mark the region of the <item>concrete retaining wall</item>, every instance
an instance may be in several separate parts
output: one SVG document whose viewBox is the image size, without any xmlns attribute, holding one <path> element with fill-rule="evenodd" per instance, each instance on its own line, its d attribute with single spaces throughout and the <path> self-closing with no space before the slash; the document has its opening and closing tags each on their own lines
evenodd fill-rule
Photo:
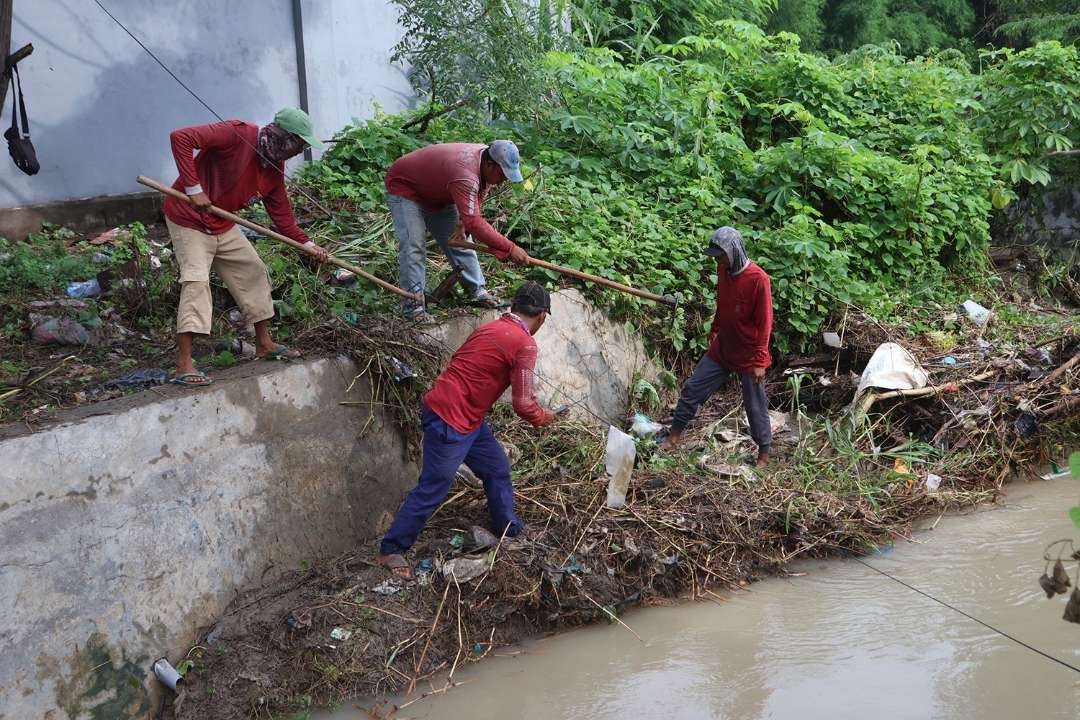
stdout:
<svg viewBox="0 0 1080 720">
<path fill-rule="evenodd" d="M 374 406 L 374 422 L 360 435 L 372 406 L 341 406 L 341 400 L 369 400 L 370 388 L 362 379 L 346 394 L 354 373 L 351 363 L 340 359 L 284 366 L 253 362 L 205 390 L 189 391 L 171 387 L 79 409 L 63 424 L 31 434 L 0 429 L 0 708 L 0 720 L 109 720 L 150 717 L 157 689 L 149 670 L 157 656 L 182 657 L 199 632 L 219 615 L 235 592 L 309 559 L 340 553 L 375 535 L 415 481 L 418 467 L 407 459 L 402 436 L 383 411 Z M 571 291 L 553 294 L 553 314 L 537 336 L 540 349 L 538 396 L 552 406 L 579 401 L 573 412 L 587 418 L 590 412 L 617 421 L 624 414 L 627 388 L 638 370 L 651 368 L 639 340 Z M 483 318 L 464 317 L 432 330 L 451 347 L 457 347 Z"/>
</svg>

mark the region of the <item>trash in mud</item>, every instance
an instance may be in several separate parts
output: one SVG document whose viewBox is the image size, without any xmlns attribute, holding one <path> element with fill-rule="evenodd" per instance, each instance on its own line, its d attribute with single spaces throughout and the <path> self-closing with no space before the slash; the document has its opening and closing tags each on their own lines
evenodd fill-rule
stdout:
<svg viewBox="0 0 1080 720">
<path fill-rule="evenodd" d="M 606 453 L 606 469 L 609 479 L 607 494 L 607 506 L 612 509 L 625 506 L 625 499 L 628 488 L 636 454 L 636 447 L 632 437 L 622 432 L 613 426 L 609 426 Z"/>
<path fill-rule="evenodd" d="M 825 345 L 830 348 L 838 349 L 842 349 L 842 343 L 839 334 L 832 332 L 823 332 L 822 338 Z"/>
<path fill-rule="evenodd" d="M 101 233 L 93 238 L 88 242 L 92 245 L 103 245 L 113 243 L 117 238 L 120 231 L 120 227 L 115 227 Z"/>
<path fill-rule="evenodd" d="M 34 342 L 44 345 L 100 345 L 98 334 L 89 330 L 76 320 L 66 317 L 54 317 L 31 313 L 29 319 L 31 330 L 31 337 Z"/>
<path fill-rule="evenodd" d="M 417 568 L 418 572 L 425 573 L 431 572 L 433 569 L 433 558 L 424 558 L 419 561 Z"/>
<path fill-rule="evenodd" d="M 456 549 L 460 549 L 464 545 L 465 537 L 464 533 L 455 533 L 451 538 L 449 544 L 452 548 Z"/>
<path fill-rule="evenodd" d="M 71 298 L 91 298 L 99 296 L 102 290 L 98 280 L 95 278 L 80 282 L 73 282 L 68 285 L 66 289 L 67 295 Z"/>
<path fill-rule="evenodd" d="M 1027 359 L 1045 366 L 1049 366 L 1052 362 L 1051 354 L 1047 348 L 1035 348 L 1033 347 L 1025 349 L 1024 355 Z"/>
<path fill-rule="evenodd" d="M 177 686 L 183 682 L 183 676 L 163 657 L 154 662 L 153 671 L 158 680 L 167 687 L 174 691 L 177 691 Z"/>
<path fill-rule="evenodd" d="M 862 374 L 856 393 L 857 398 L 867 389 L 873 388 L 889 390 L 924 388 L 928 383 L 929 377 L 916 360 L 906 349 L 895 343 L 888 342 L 878 346 L 868 362 Z"/>
<path fill-rule="evenodd" d="M 168 375 L 165 370 L 160 368 L 145 368 L 124 373 L 116 378 L 105 383 L 105 387 L 113 387 L 125 389 L 136 388 L 144 388 L 164 384 Z"/>
<path fill-rule="evenodd" d="M 456 472 L 456 478 L 460 480 L 469 487 L 479 489 L 483 487 L 483 483 L 467 465 L 463 464 L 459 466 Z"/>
<path fill-rule="evenodd" d="M 991 315 L 991 311 L 973 300 L 966 300 L 961 304 L 961 308 L 968 317 L 973 322 L 978 325 L 985 325 L 989 320 Z"/>
<path fill-rule="evenodd" d="M 415 377 L 415 371 L 409 364 L 391 355 L 389 361 L 392 372 L 392 376 L 395 383 L 400 384 Z"/>
<path fill-rule="evenodd" d="M 946 366 L 955 366 L 958 362 L 956 358 L 952 356 L 945 356 L 942 360 L 942 364 Z"/>
<path fill-rule="evenodd" d="M 936 492 L 940 487 L 942 480 L 940 476 L 932 473 L 928 473 L 925 479 L 925 483 L 926 487 L 929 492 Z"/>
<path fill-rule="evenodd" d="M 483 550 L 495 546 L 500 540 L 485 528 L 478 526 L 473 526 L 471 529 L 475 550 Z"/>
<path fill-rule="evenodd" d="M 348 641 L 352 636 L 354 631 L 344 628 L 336 627 L 331 630 L 330 635 L 332 639 L 339 641 Z"/>
<path fill-rule="evenodd" d="M 344 268 L 339 268 L 334 271 L 332 276 L 335 283 L 341 286 L 348 286 L 355 285 L 358 281 L 357 275 L 354 273 Z"/>
<path fill-rule="evenodd" d="M 660 423 L 655 422 L 648 416 L 642 413 L 635 413 L 631 427 L 631 432 L 638 437 L 645 437 L 657 433 L 665 427 Z"/>
<path fill-rule="evenodd" d="M 302 631 L 310 628 L 312 621 L 312 614 L 310 610 L 306 609 L 298 609 L 290 613 L 286 619 L 286 624 L 291 631 Z"/>
<path fill-rule="evenodd" d="M 1064 594 L 1071 585 L 1071 583 L 1060 559 L 1054 563 L 1052 578 L 1055 590 L 1059 594 Z"/>
<path fill-rule="evenodd" d="M 381 595 L 392 595 L 400 592 L 402 588 L 400 584 L 391 579 L 388 579 L 371 589 L 372 591 Z"/>
<path fill-rule="evenodd" d="M 1037 433 L 1039 429 L 1036 416 L 1031 411 L 1024 411 L 1014 422 L 1014 427 L 1020 438 L 1027 438 Z"/>
<path fill-rule="evenodd" d="M 459 582 L 466 582 L 480 576 L 488 570 L 489 564 L 486 558 L 474 558 L 460 557 L 444 562 L 441 567 L 441 571 L 444 577 L 448 579 L 452 577 Z"/>
<path fill-rule="evenodd" d="M 1080 587 L 1073 589 L 1064 611 L 1063 618 L 1066 622 L 1080 623 Z"/>
</svg>

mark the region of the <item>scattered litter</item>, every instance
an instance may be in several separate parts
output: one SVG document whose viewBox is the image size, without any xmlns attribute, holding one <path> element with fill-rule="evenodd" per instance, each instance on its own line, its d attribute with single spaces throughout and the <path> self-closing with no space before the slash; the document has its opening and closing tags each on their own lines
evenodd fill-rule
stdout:
<svg viewBox="0 0 1080 720">
<path fill-rule="evenodd" d="M 974 323 L 978 325 L 985 325 L 990 318 L 991 314 L 990 310 L 972 300 L 966 300 L 961 304 L 961 308 Z"/>
<path fill-rule="evenodd" d="M 183 678 L 181 674 L 170 664 L 166 658 L 162 657 L 156 661 L 153 666 L 153 671 L 158 680 L 172 690 L 176 691 L 178 685 L 182 684 Z"/>
<path fill-rule="evenodd" d="M 895 458 L 893 466 L 893 471 L 899 474 L 910 474 L 910 468 L 906 461 L 901 458 Z"/>
<path fill-rule="evenodd" d="M 57 299 L 53 300 L 47 300 L 33 301 L 27 304 L 29 309 L 36 310 L 59 308 L 78 310 L 88 309 L 88 304 L 78 299 Z"/>
<path fill-rule="evenodd" d="M 622 432 L 613 426 L 609 426 L 606 451 L 606 469 L 609 479 L 607 494 L 607 507 L 612 508 L 623 507 L 630 480 L 636 454 L 636 447 L 632 437 Z"/>
<path fill-rule="evenodd" d="M 699 460 L 699 465 L 705 469 L 709 470 L 723 477 L 743 477 L 748 478 L 752 477 L 752 473 L 747 466 L 720 462 L 716 464 L 712 462 L 713 458 L 709 455 L 703 455 Z"/>
<path fill-rule="evenodd" d="M 1031 411 L 1023 411 L 1014 422 L 1014 427 L 1018 435 L 1022 438 L 1027 438 L 1037 433 L 1039 428 L 1036 416 Z"/>
<path fill-rule="evenodd" d="M 424 558 L 419 561 L 417 568 L 419 572 L 431 572 L 433 569 L 433 562 L 432 558 Z"/>
<path fill-rule="evenodd" d="M 103 251 L 104 252 L 98 252 L 93 255 L 92 259 L 95 264 L 107 264 L 111 262 L 112 258 L 111 253 Z"/>
<path fill-rule="evenodd" d="M 400 585 L 391 579 L 388 579 L 373 588 L 372 591 L 381 595 L 392 595 L 397 593 L 402 589 Z"/>
<path fill-rule="evenodd" d="M 286 620 L 286 624 L 291 631 L 301 631 L 310 628 L 312 621 L 312 615 L 310 610 L 306 609 L 298 609 L 290 613 Z"/>
<path fill-rule="evenodd" d="M 415 372 L 411 365 L 396 357 L 390 356 L 389 361 L 392 371 L 392 376 L 395 383 L 400 384 L 415 377 Z"/>
<path fill-rule="evenodd" d="M 474 558 L 460 557 L 444 562 L 441 567 L 441 571 L 444 577 L 448 579 L 453 577 L 459 582 L 466 582 L 483 574 L 488 570 L 489 566 L 488 562 L 486 558 Z"/>
<path fill-rule="evenodd" d="M 822 336 L 823 341 L 826 346 L 831 348 L 838 349 L 842 348 L 842 343 L 839 334 L 832 332 L 825 332 Z"/>
<path fill-rule="evenodd" d="M 1025 349 L 1024 354 L 1025 357 L 1034 362 L 1047 366 L 1051 365 L 1052 359 L 1049 350 L 1045 348 L 1035 348 L 1034 347 Z"/>
<path fill-rule="evenodd" d="M 462 463 L 457 470 L 456 475 L 457 478 L 470 487 L 476 489 L 481 489 L 483 486 L 482 482 L 468 466 Z"/>
<path fill-rule="evenodd" d="M 768 412 L 771 430 L 774 435 L 787 429 L 791 414 L 780 411 L 770 409 Z"/>
<path fill-rule="evenodd" d="M 862 374 L 856 393 L 856 398 L 868 388 L 875 388 L 889 390 L 922 388 L 928 384 L 928 375 L 909 352 L 898 344 L 889 342 L 881 345 L 875 350 Z"/>
<path fill-rule="evenodd" d="M 935 492 L 939 489 L 942 481 L 941 477 L 932 473 L 928 473 L 925 480 L 926 487 L 928 491 Z"/>
<path fill-rule="evenodd" d="M 44 345 L 99 345 L 100 341 L 96 333 L 89 330 L 77 321 L 67 317 L 52 317 L 31 312 L 29 319 L 31 330 L 31 337 L 34 342 Z"/>
<path fill-rule="evenodd" d="M 449 542 L 450 546 L 455 549 L 460 549 L 464 545 L 465 535 L 462 533 L 455 533 Z"/>
<path fill-rule="evenodd" d="M 1040 478 L 1048 481 L 1058 479 L 1064 477 L 1070 476 L 1071 474 L 1070 470 L 1067 469 L 1063 470 L 1059 470 L 1054 472 L 1043 474 Z"/>
<path fill-rule="evenodd" d="M 141 388 L 164 384 L 167 377 L 166 370 L 159 368 L 145 368 L 124 373 L 116 378 L 106 383 L 106 387 L 129 388 Z"/>
<path fill-rule="evenodd" d="M 356 284 L 357 280 L 356 274 L 344 268 L 338 268 L 333 273 L 334 281 L 340 285 L 351 285 Z"/>
<path fill-rule="evenodd" d="M 480 550 L 495 546 L 500 540 L 485 528 L 478 526 L 473 526 L 471 529 L 476 550 Z"/>
<path fill-rule="evenodd" d="M 658 432 L 665 427 L 660 423 L 652 421 L 650 417 L 641 413 L 635 413 L 631 427 L 631 432 L 635 435 L 643 438 Z"/>
<path fill-rule="evenodd" d="M 99 234 L 88 242 L 92 245 L 101 245 L 114 243 L 120 231 L 120 227 L 115 227 Z"/>
<path fill-rule="evenodd" d="M 956 358 L 952 356 L 947 356 L 943 358 L 942 363 L 947 366 L 955 366 L 958 362 Z"/>
<path fill-rule="evenodd" d="M 98 280 L 95 278 L 80 282 L 73 282 L 68 285 L 66 290 L 67 294 L 70 298 L 90 298 L 100 296 L 102 289 Z"/>
<path fill-rule="evenodd" d="M 331 630 L 330 635 L 332 639 L 340 641 L 348 641 L 352 636 L 354 631 L 344 628 L 336 627 Z"/>
</svg>

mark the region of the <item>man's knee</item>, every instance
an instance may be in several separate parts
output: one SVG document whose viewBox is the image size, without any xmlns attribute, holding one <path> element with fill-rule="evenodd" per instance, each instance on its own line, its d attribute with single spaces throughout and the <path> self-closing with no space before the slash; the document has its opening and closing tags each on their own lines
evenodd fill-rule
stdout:
<svg viewBox="0 0 1080 720">
<path fill-rule="evenodd" d="M 210 334 L 211 325 L 212 303 L 209 284 L 209 280 L 182 280 L 181 285 L 180 298 L 177 310 L 177 323 L 176 332 L 183 333 Z"/>
</svg>

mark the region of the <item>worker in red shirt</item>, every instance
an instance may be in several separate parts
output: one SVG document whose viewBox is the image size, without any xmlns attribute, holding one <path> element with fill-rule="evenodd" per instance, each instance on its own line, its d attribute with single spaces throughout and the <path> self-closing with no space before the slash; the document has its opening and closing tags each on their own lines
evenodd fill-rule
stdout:
<svg viewBox="0 0 1080 720">
<path fill-rule="evenodd" d="M 284 162 L 309 147 L 321 148 L 308 115 L 298 108 L 286 108 L 277 113 L 272 123 L 261 128 L 254 124 L 236 120 L 176 129 L 169 135 L 179 177 L 172 187 L 189 195 L 190 203 L 170 197 L 164 203 L 166 222 L 180 269 L 181 291 L 177 314 L 177 368 L 172 383 L 188 386 L 208 386 L 213 380 L 195 368 L 191 355 L 194 334 L 210 334 L 212 303 L 209 281 L 211 268 L 217 272 L 256 333 L 256 356 L 269 359 L 293 359 L 300 353 L 272 342 L 267 323 L 274 315 L 268 271 L 254 248 L 234 223 L 205 212 L 211 204 L 233 213 L 260 198 L 279 232 L 315 250 L 315 259 L 322 262 L 329 256 L 298 227 L 285 189 Z"/>
<path fill-rule="evenodd" d="M 463 268 L 462 282 L 470 293 L 472 301 L 484 307 L 494 308 L 500 305 L 499 299 L 486 288 L 484 276 L 474 250 L 449 247 L 448 241 L 460 223 L 466 234 L 490 247 L 499 260 L 524 264 L 528 259 L 527 253 L 492 227 L 482 216 L 483 203 L 490 189 L 508 180 L 519 183 L 523 180 L 518 149 L 512 141 L 496 140 L 489 145 L 458 143 L 435 144 L 411 152 L 393 162 L 384 180 L 399 250 L 399 287 L 422 295 L 426 288 L 426 232 L 430 232 L 452 263 Z M 422 303 L 407 300 L 402 303 L 402 311 L 407 318 L 422 322 L 432 322 Z"/>
<path fill-rule="evenodd" d="M 532 380 L 538 348 L 533 338 L 550 312 L 550 295 L 536 282 L 526 282 L 516 292 L 509 313 L 476 329 L 452 357 L 448 366 L 422 400 L 423 447 L 422 467 L 417 486 L 409 493 L 382 541 L 376 561 L 404 579 L 412 576 L 405 556 L 430 517 L 447 496 L 459 467 L 464 463 L 482 481 L 491 518 L 491 530 L 498 536 L 515 537 L 524 526 L 515 513 L 510 465 L 507 456 L 485 421 L 485 415 L 509 385 L 512 389 L 513 408 L 519 416 L 536 427 L 552 422 L 556 414 L 536 401 Z"/>
<path fill-rule="evenodd" d="M 728 382 L 732 373 L 738 373 L 751 435 L 758 447 L 757 468 L 767 465 L 771 440 L 771 429 L 764 386 L 765 371 L 771 364 L 769 345 L 773 319 L 770 278 L 762 268 L 747 258 L 740 233 L 732 227 L 722 227 L 713 233 L 706 255 L 716 257 L 717 275 L 716 308 L 709 336 L 709 349 L 682 390 L 668 435 L 661 444 L 662 449 L 674 449 L 681 442 L 683 431 L 705 401 Z"/>
</svg>

